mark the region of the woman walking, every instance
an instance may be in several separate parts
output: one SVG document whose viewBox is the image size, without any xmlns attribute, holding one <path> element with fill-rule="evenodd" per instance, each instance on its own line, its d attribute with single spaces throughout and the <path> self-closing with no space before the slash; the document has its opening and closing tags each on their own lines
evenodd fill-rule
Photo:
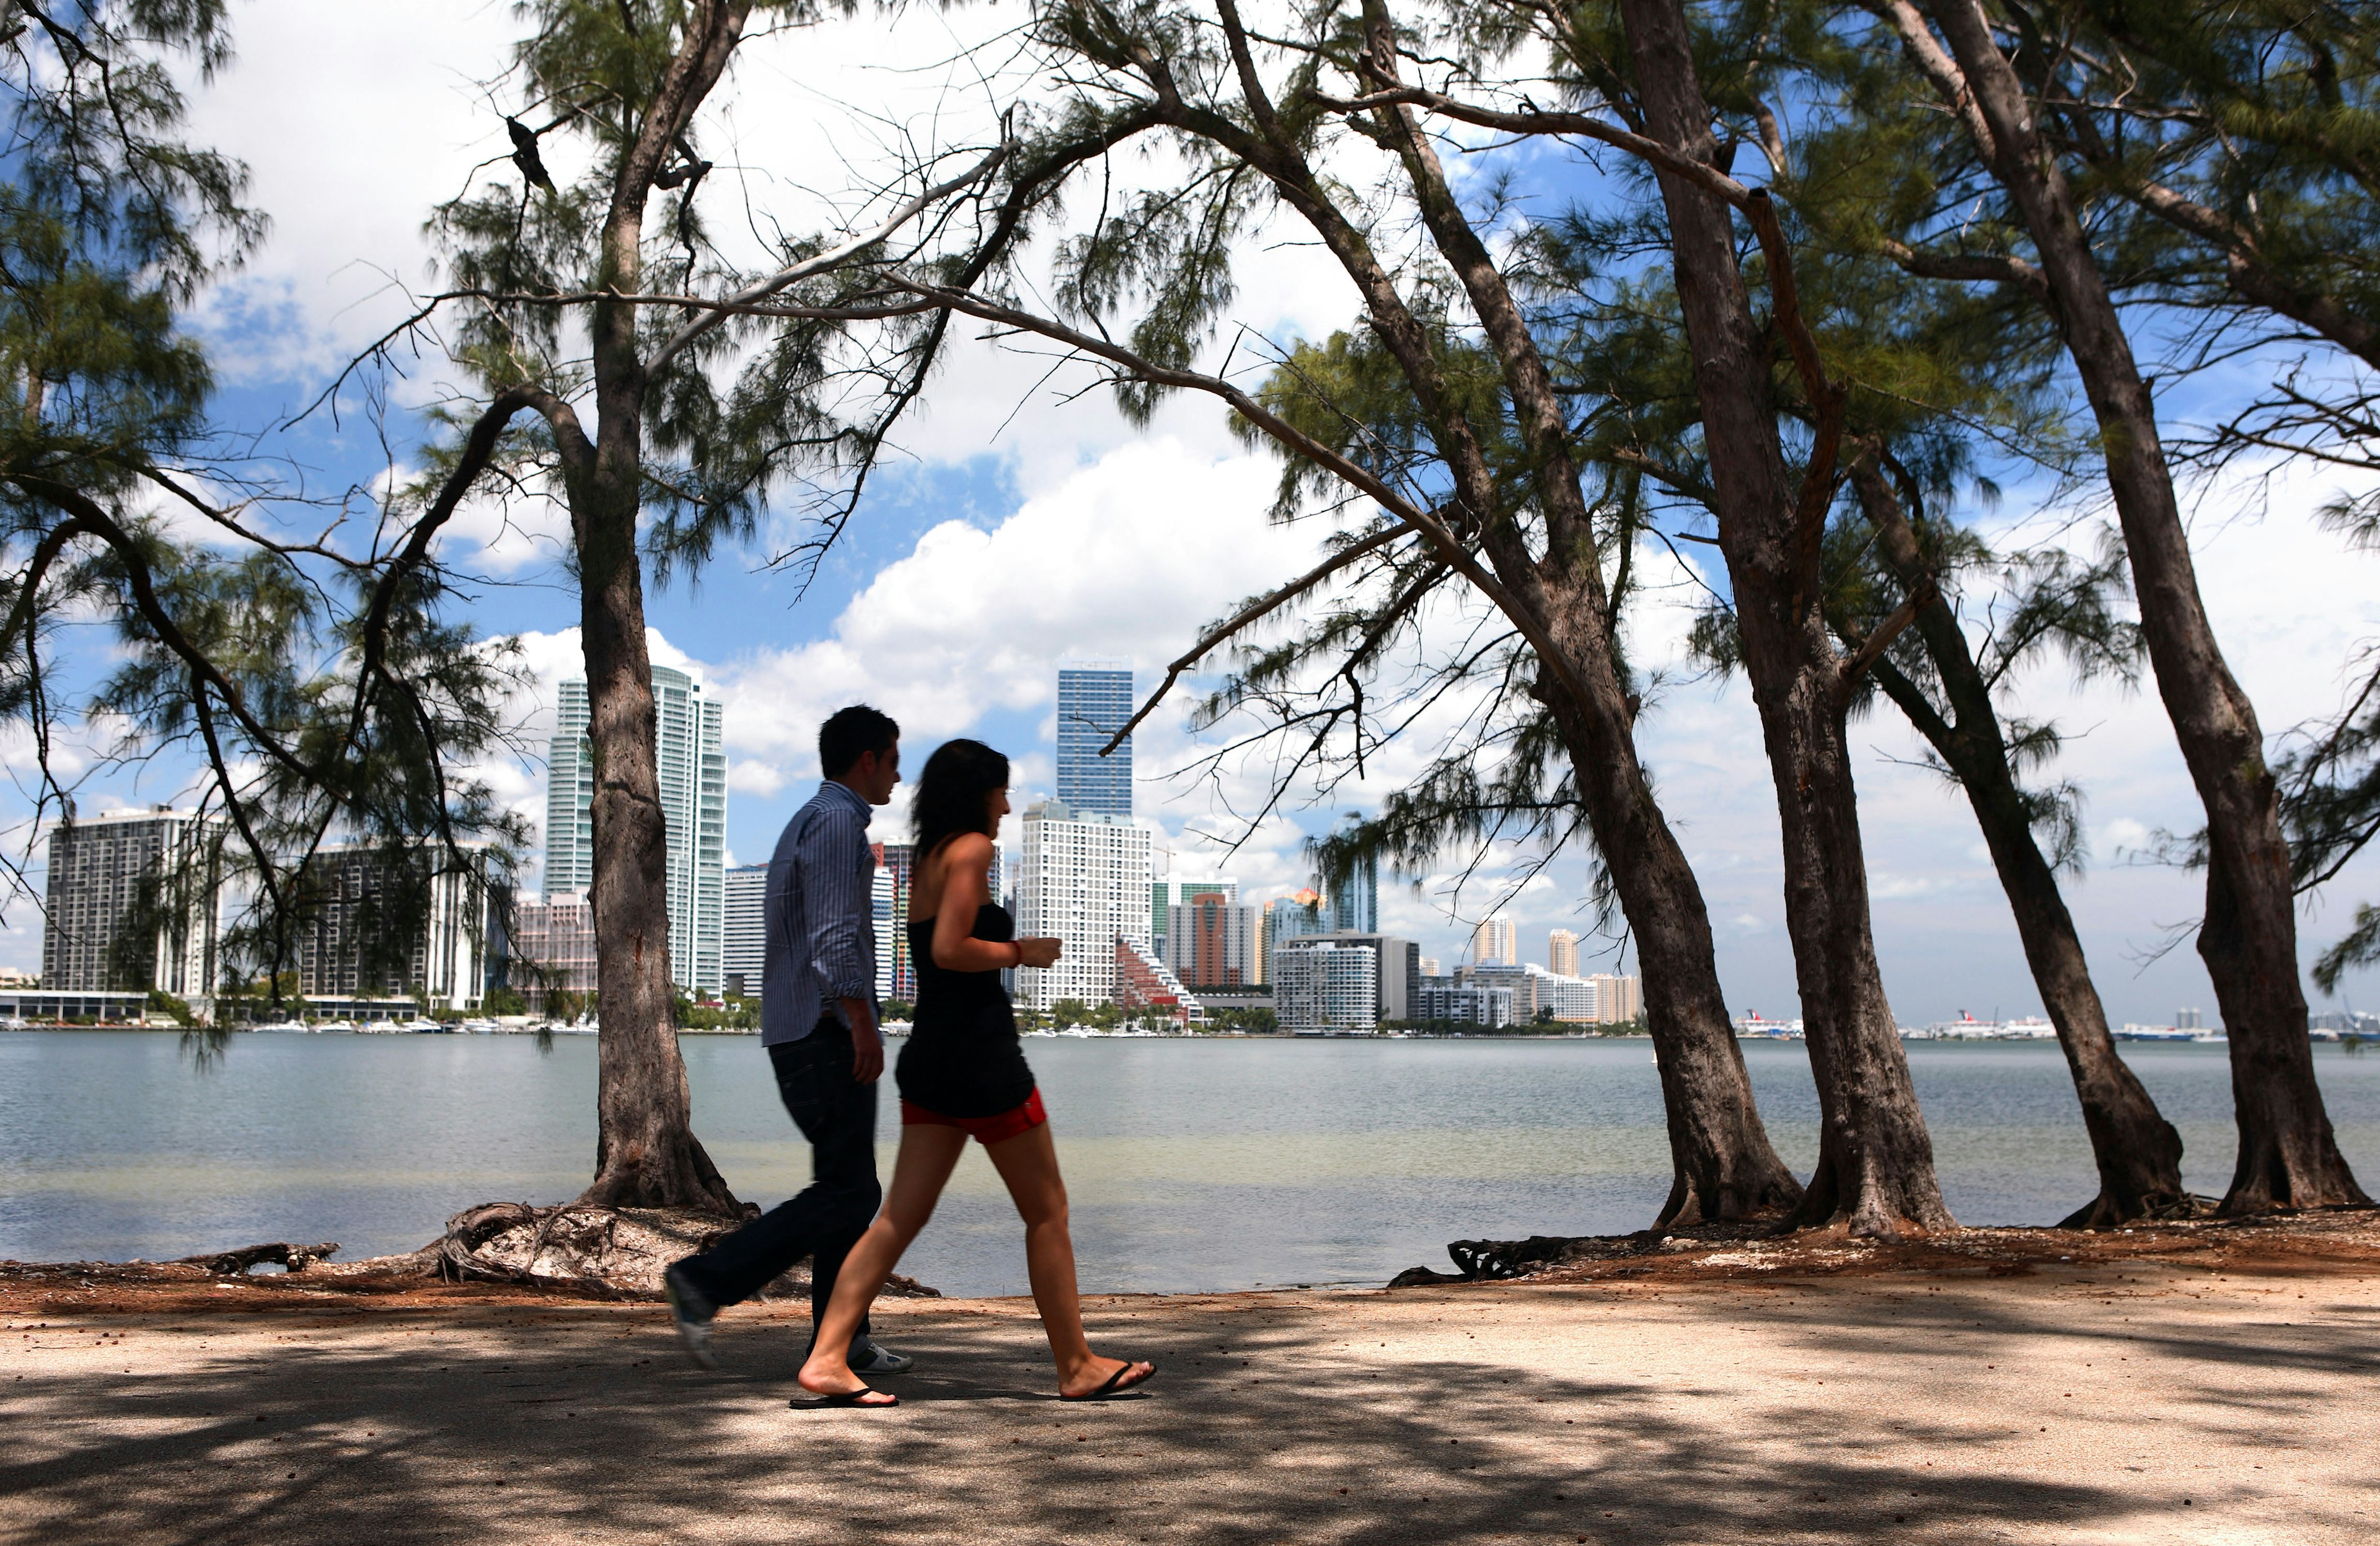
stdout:
<svg viewBox="0 0 2380 1546">
<path fill-rule="evenodd" d="M 981 742 L 959 738 L 941 746 L 929 757 L 914 788 L 917 861 L 911 886 L 908 936 L 918 983 L 911 1032 L 895 1067 L 904 1124 L 893 1175 L 880 1212 L 846 1258 L 811 1354 L 798 1374 L 796 1406 L 892 1406 L 898 1397 L 871 1389 L 848 1367 L 847 1346 L 875 1295 L 928 1220 L 970 1136 L 983 1144 L 1026 1223 L 1028 1276 L 1056 1364 L 1061 1399 L 1098 1399 L 1130 1390 L 1154 1375 L 1155 1365 L 1098 1357 L 1089 1350 L 1082 1325 L 1066 1196 L 1039 1093 L 1023 1054 L 1010 1002 L 996 974 L 1004 968 L 1050 966 L 1060 956 L 1059 940 L 1014 938 L 1014 920 L 988 896 L 993 835 L 1009 810 L 1007 758 Z"/>
</svg>

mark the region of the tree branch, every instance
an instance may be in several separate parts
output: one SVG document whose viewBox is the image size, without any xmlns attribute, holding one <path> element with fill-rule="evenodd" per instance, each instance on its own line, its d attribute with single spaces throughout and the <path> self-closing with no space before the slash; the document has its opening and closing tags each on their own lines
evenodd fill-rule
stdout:
<svg viewBox="0 0 2380 1546">
<path fill-rule="evenodd" d="M 1109 340 L 1088 335 L 1050 319 L 974 296 L 894 275 L 888 282 L 913 293 L 931 298 L 964 314 L 1045 336 L 1121 367 L 1136 378 L 1157 385 L 1198 391 L 1220 398 L 1276 442 L 1325 468 L 1379 504 L 1386 512 L 1437 548 L 1450 566 L 1464 576 L 1509 618 L 1561 680 L 1564 688 L 1584 702 L 1588 698 L 1560 650 L 1538 621 L 1454 536 L 1433 512 L 1418 507 L 1367 470 L 1281 419 L 1242 390 L 1222 380 L 1186 370 L 1160 366 Z"/>
<path fill-rule="evenodd" d="M 1181 676 L 1194 667 L 1207 653 L 1245 627 L 1316 587 L 1325 579 L 1395 539 L 1409 534 L 1409 528 L 1400 523 L 1385 529 L 1344 549 L 1287 584 L 1245 606 L 1227 620 L 1209 628 L 1191 648 L 1169 665 L 1165 678 L 1127 723 L 1100 749 L 1102 757 L 1114 750 L 1157 707 Z"/>
</svg>

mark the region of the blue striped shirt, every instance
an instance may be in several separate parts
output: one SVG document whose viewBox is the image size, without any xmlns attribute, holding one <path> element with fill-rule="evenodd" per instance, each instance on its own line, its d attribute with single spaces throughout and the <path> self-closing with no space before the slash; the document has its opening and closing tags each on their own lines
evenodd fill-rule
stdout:
<svg viewBox="0 0 2380 1546">
<path fill-rule="evenodd" d="M 842 1016 L 837 1000 L 847 997 L 873 1003 L 878 946 L 872 915 L 872 886 L 876 861 L 866 834 L 873 810 L 865 799 L 844 785 L 828 780 L 786 825 L 770 864 L 765 891 L 766 951 L 762 981 L 762 1043 L 768 1047 L 808 1037 L 825 1014 Z"/>
</svg>

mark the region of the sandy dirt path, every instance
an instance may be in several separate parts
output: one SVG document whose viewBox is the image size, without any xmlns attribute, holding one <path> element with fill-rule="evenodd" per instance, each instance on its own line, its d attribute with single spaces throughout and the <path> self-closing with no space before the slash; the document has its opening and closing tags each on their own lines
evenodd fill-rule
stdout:
<svg viewBox="0 0 2380 1546">
<path fill-rule="evenodd" d="M 722 1375 L 692 1370 L 654 1308 L 553 1303 L 385 1305 L 220 1287 L 129 1315 L 16 1302 L 0 1345 L 0 1539 L 15 1541 L 370 1543 L 426 1541 L 1074 1542 L 2373 1541 L 2380 1539 L 2380 1272 L 2252 1275 L 2134 1263 L 2004 1278 L 1847 1278 L 1708 1284 L 1490 1284 L 1390 1293 L 1116 1298 L 1089 1307 L 1096 1345 L 1162 1364 L 1143 1399 L 1061 1406 L 1028 1302 L 914 1301 L 885 1306 L 879 1334 L 918 1358 L 894 1413 L 794 1413 L 784 1405 L 808 1325 L 801 1309 L 734 1310 L 722 1322 Z"/>
</svg>

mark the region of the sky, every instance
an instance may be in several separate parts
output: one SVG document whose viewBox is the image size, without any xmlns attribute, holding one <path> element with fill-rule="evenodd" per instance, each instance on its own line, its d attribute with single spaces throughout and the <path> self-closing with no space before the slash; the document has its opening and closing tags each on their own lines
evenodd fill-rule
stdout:
<svg viewBox="0 0 2380 1546">
<path fill-rule="evenodd" d="M 940 376 L 851 531 L 806 589 L 767 564 L 800 530 L 781 511 L 761 542 L 647 595 L 654 659 L 691 671 L 724 701 L 732 860 L 758 861 L 816 784 L 815 725 L 837 706 L 864 700 L 900 719 L 910 764 L 944 737 L 971 734 L 1012 754 L 1019 808 L 1051 786 L 1056 663 L 1068 653 L 1131 658 L 1146 688 L 1211 619 L 1312 561 L 1325 531 L 1268 519 L 1278 464 L 1233 438 L 1210 403 L 1174 400 L 1139 429 L 1044 358 L 967 336 Z M 237 60 L 192 100 L 194 135 L 247 162 L 273 231 L 252 262 L 204 298 L 198 323 L 224 379 L 224 419 L 260 425 L 297 409 L 434 278 L 423 220 L 504 150 L 501 73 L 516 31 L 510 6 L 476 0 L 335 5 L 252 0 L 235 7 Z M 748 45 L 702 135 L 726 187 L 795 226 L 854 207 L 845 164 L 879 146 L 966 143 L 991 96 L 960 50 L 1016 18 L 994 8 L 842 21 Z M 2155 834 L 2196 827 L 2197 806 L 2152 685 L 2073 684 L 2052 661 L 2022 683 L 2021 710 L 2069 732 L 2055 774 L 2083 790 L 2090 862 L 2068 892 L 2112 1021 L 2159 1024 L 2214 1000 L 2186 932 L 2200 908 L 2201 878 L 2147 860 Z M 1773 794 L 1747 690 L 1701 675 L 1685 657 L 1685 630 L 1709 576 L 1648 546 L 1646 602 L 1629 621 L 1631 658 L 1654 676 L 1639 743 L 1707 898 L 1730 1009 L 1795 1014 Z M 2038 1013 L 2039 1004 L 1973 821 L 1888 707 L 1852 726 L 1885 986 L 1902 1023 Z M 2197 490 L 2192 516 L 2202 584 L 2224 649 L 2271 736 L 2337 709 L 2362 643 L 2380 637 L 2380 558 L 2345 552 L 2313 515 L 2338 490 L 2321 476 Z M 1435 749 L 1426 733 L 1385 749 L 1362 781 L 1245 825 L 1263 799 L 1264 753 L 1184 773 L 1216 740 L 1192 733 L 1184 699 L 1158 710 L 1136 740 L 1136 806 L 1175 874 L 1232 874 L 1256 900 L 1307 884 L 1305 839 L 1410 779 Z M 526 745 L 541 749 L 557 679 L 577 673 L 576 606 L 551 514 L 476 504 L 460 517 L 443 555 L 477 577 L 470 615 L 485 632 L 517 635 L 535 684 L 512 705 Z M 1381 923 L 1451 966 L 1478 917 L 1501 909 L 1517 920 L 1524 959 L 1544 961 L 1548 930 L 1592 931 L 1585 858 L 1496 849 L 1480 864 L 1450 853 L 1433 875 L 1381 878 Z M 1270 232 L 1244 248 L 1234 323 L 1275 340 L 1325 336 L 1355 315 L 1354 293 L 1316 250 Z M 404 412 L 433 398 L 447 379 L 432 357 L 398 383 L 386 442 L 365 416 L 317 417 L 276 443 L 318 492 L 359 487 L 413 465 L 421 432 Z M 2343 931 L 2356 900 L 2380 898 L 2380 861 L 2361 860 L 2301 915 L 2307 957 Z M 2071 509 L 2033 507 L 2018 489 L 1987 519 L 2002 543 L 2070 528 Z M 170 770 L 87 784 L 84 810 L 174 799 Z M 481 769 L 505 799 L 541 817 L 543 764 L 533 758 Z M 0 967 L 38 967 L 39 912 L 17 902 L 0 924 Z M 1589 937 L 1586 969 L 1633 968 L 1623 940 Z M 2380 1000 L 2368 972 L 2342 986 Z M 25 748 L 0 748 L 21 773 Z"/>
</svg>

